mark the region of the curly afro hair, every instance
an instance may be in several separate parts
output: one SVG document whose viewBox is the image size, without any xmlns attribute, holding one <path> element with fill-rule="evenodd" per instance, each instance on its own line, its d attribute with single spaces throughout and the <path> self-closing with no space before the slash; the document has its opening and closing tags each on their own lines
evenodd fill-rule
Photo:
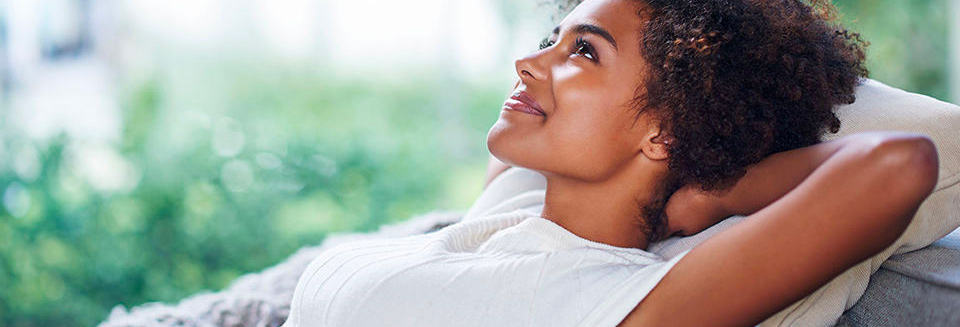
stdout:
<svg viewBox="0 0 960 327">
<path fill-rule="evenodd" d="M 675 139 L 668 146 L 670 174 L 662 186 L 661 195 L 642 207 L 644 224 L 651 242 L 664 237 L 667 219 L 663 209 L 669 196 L 681 187 L 692 184 L 706 191 L 720 191 L 728 188 L 744 175 L 747 167 L 774 153 L 819 143 L 824 132 L 837 133 L 840 123 L 833 111 L 836 105 L 853 103 L 855 88 L 868 73 L 864 65 L 866 43 L 836 22 L 836 10 L 828 0 L 634 0 L 640 2 L 639 18 L 645 19 L 640 51 L 646 62 L 644 82 L 638 87 L 635 102 L 638 117 L 642 112 L 652 112 L 661 120 L 662 128 Z M 581 1 L 555 1 L 560 10 L 567 10 Z"/>
</svg>

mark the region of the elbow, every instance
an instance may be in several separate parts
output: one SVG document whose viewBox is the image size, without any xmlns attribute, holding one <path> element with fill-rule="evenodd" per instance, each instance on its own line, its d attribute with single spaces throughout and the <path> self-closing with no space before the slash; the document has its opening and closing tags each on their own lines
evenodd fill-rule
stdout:
<svg viewBox="0 0 960 327">
<path fill-rule="evenodd" d="M 930 194 L 935 188 L 939 178 L 939 159 L 936 147 L 932 140 L 926 136 L 921 136 L 915 143 L 914 147 L 916 167 L 919 167 L 919 174 L 918 178 L 920 182 L 918 187 L 924 198 Z"/>
<path fill-rule="evenodd" d="M 893 183 L 892 188 L 905 197 L 912 197 L 921 200 L 932 192 L 937 182 L 939 170 L 939 160 L 935 145 L 929 137 L 920 134 L 896 133 L 875 142 L 870 154 L 870 160 L 879 165 L 886 173 L 884 177 Z"/>
<path fill-rule="evenodd" d="M 879 170 L 884 188 L 881 192 L 887 193 L 887 199 L 893 201 L 903 214 L 892 216 L 888 226 L 901 232 L 909 225 L 918 207 L 934 189 L 938 180 L 939 162 L 936 147 L 930 138 L 922 134 L 892 133 L 872 142 L 867 160 Z"/>
</svg>

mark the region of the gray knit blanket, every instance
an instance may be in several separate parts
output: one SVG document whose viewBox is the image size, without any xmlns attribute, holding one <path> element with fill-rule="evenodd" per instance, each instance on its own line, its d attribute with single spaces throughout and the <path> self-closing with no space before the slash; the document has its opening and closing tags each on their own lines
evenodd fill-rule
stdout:
<svg viewBox="0 0 960 327">
<path fill-rule="evenodd" d="M 160 303 L 148 303 L 128 309 L 122 306 L 115 307 L 100 327 L 138 326 L 210 326 L 255 327 L 280 326 L 287 318 L 292 297 L 299 277 L 311 261 L 326 249 L 345 242 L 369 239 L 401 237 L 431 232 L 461 220 L 462 212 L 431 212 L 399 223 L 382 226 L 376 232 L 362 233 L 343 233 L 330 235 L 319 245 L 302 248 L 280 263 L 263 271 L 242 276 L 225 289 L 217 292 L 209 292 L 193 295 L 174 304 Z"/>
</svg>

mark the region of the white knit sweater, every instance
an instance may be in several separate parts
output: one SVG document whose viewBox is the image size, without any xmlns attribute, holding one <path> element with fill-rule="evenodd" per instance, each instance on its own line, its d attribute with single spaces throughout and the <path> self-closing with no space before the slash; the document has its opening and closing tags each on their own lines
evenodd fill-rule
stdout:
<svg viewBox="0 0 960 327">
<path fill-rule="evenodd" d="M 289 327 L 302 326 L 615 326 L 647 295 L 666 273 L 686 252 L 667 260 L 659 255 L 636 248 L 621 248 L 584 239 L 539 216 L 544 192 L 534 183 L 525 183 L 522 177 L 508 175 L 491 183 L 463 221 L 432 233 L 401 238 L 346 243 L 328 250 L 312 262 L 301 277 L 294 293 L 290 316 L 285 325 Z M 526 174 L 519 170 L 512 169 L 504 174 Z"/>
</svg>

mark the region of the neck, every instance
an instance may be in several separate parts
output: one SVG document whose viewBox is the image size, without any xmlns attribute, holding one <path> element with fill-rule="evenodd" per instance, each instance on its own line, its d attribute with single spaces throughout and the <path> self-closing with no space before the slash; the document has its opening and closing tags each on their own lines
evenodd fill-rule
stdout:
<svg viewBox="0 0 960 327">
<path fill-rule="evenodd" d="M 585 181 L 552 174 L 544 174 L 547 178 L 546 196 L 542 216 L 554 222 L 582 238 L 619 247 L 647 249 L 648 243 L 641 219 L 641 208 L 653 197 L 655 181 L 648 169 L 622 169 L 612 176 L 601 181 Z"/>
</svg>

